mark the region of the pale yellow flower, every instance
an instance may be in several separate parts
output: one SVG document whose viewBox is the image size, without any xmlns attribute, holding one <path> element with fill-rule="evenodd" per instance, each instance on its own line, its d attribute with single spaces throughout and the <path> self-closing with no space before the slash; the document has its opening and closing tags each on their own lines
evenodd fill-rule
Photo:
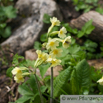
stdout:
<svg viewBox="0 0 103 103">
<path fill-rule="evenodd" d="M 48 54 L 46 53 L 42 53 L 41 59 L 44 61 L 46 61 L 48 58 Z"/>
<path fill-rule="evenodd" d="M 14 79 L 17 83 L 24 82 L 24 79 L 22 75 L 23 74 L 19 75 L 21 74 L 17 75 L 14 77 Z"/>
<path fill-rule="evenodd" d="M 47 62 L 51 63 L 51 66 L 49 67 L 54 67 L 58 65 L 60 65 L 61 62 L 62 61 L 54 58 L 49 58 L 48 57 Z"/>
<path fill-rule="evenodd" d="M 38 58 L 44 60 L 42 61 L 46 61 L 48 57 L 48 54 L 41 51 L 42 50 L 37 50 L 36 53 L 38 54 Z"/>
<path fill-rule="evenodd" d="M 46 48 L 47 43 L 45 41 L 42 45 L 43 48 Z"/>
<path fill-rule="evenodd" d="M 63 45 L 64 48 L 68 48 L 71 42 L 71 36 L 68 36 L 68 37 L 63 40 L 62 39 Z"/>
<path fill-rule="evenodd" d="M 13 75 L 19 74 L 23 73 L 22 72 L 19 67 L 16 67 L 11 71 Z"/>
<path fill-rule="evenodd" d="M 38 56 L 38 58 L 41 58 L 42 54 L 41 50 L 37 50 L 36 52 Z"/>
<path fill-rule="evenodd" d="M 103 77 L 97 81 L 100 85 L 103 85 Z"/>
<path fill-rule="evenodd" d="M 55 40 L 57 39 L 50 39 L 50 37 L 46 46 L 47 49 L 51 49 L 51 50 L 56 48 L 56 46 L 59 46 L 59 42 L 57 41 Z"/>
<path fill-rule="evenodd" d="M 16 67 L 11 71 L 14 76 L 15 74 L 14 79 L 17 83 L 23 82 L 24 80 L 23 76 L 22 75 L 22 71 L 20 70 L 26 70 L 28 69 L 24 67 L 18 68 L 20 67 Z"/>
<path fill-rule="evenodd" d="M 62 49 L 54 48 L 56 49 L 53 49 L 50 53 L 51 57 L 60 57 L 61 55 Z"/>
<path fill-rule="evenodd" d="M 42 64 L 44 62 L 45 63 L 46 62 L 48 58 L 48 54 L 41 51 L 42 50 L 37 50 L 36 52 L 38 55 L 38 57 L 34 65 L 35 68 Z"/>
<path fill-rule="evenodd" d="M 65 38 L 66 36 L 66 34 L 67 32 L 65 27 L 62 27 L 59 32 L 58 35 L 60 38 Z"/>
<path fill-rule="evenodd" d="M 50 20 L 53 26 L 54 26 L 57 25 L 55 26 L 60 26 L 60 21 L 56 19 L 58 18 L 54 17 L 52 18 L 50 18 Z"/>
</svg>

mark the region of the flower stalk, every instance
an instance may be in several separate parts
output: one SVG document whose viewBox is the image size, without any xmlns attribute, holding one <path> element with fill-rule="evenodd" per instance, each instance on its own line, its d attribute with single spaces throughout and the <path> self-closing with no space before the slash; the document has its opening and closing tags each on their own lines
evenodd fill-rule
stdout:
<svg viewBox="0 0 103 103">
<path fill-rule="evenodd" d="M 38 79 L 36 75 L 36 71 L 35 69 L 35 73 L 34 73 L 36 81 L 37 86 L 39 93 L 41 101 L 41 103 L 45 103 L 43 101 L 43 97 L 41 92 L 39 83 Z"/>
<path fill-rule="evenodd" d="M 50 100 L 50 103 L 53 103 L 53 67 L 51 67 L 51 91 L 50 98 L 51 96 Z"/>
</svg>

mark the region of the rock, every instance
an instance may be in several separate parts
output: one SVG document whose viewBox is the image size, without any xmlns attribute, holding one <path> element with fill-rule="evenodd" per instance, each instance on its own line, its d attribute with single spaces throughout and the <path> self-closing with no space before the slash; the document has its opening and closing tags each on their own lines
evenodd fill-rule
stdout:
<svg viewBox="0 0 103 103">
<path fill-rule="evenodd" d="M 59 71 L 63 70 L 62 66 L 60 65 L 59 65 L 53 68 L 53 76 L 55 77 L 59 75 Z M 49 68 L 46 73 L 45 76 L 51 75 L 51 68 Z"/>
<path fill-rule="evenodd" d="M 93 68 L 99 69 L 103 68 L 103 59 L 98 59 L 94 60 L 88 60 L 89 65 L 95 67 Z"/>
<path fill-rule="evenodd" d="M 64 69 L 61 67 L 63 66 L 59 65 L 53 68 L 53 75 L 54 77 L 58 76 L 60 71 Z M 47 72 L 45 73 L 44 77 L 51 75 L 51 68 L 48 68 Z M 40 71 L 37 67 L 36 72 L 39 77 L 41 77 L 40 72 Z"/>
<path fill-rule="evenodd" d="M 15 20 L 14 26 L 13 24 L 15 30 L 13 31 L 12 36 L 9 37 L 6 41 L 1 44 L 2 47 L 6 47 L 7 46 L 15 53 L 21 54 L 25 52 L 24 51 L 32 47 L 34 43 L 43 31 L 49 27 L 47 25 L 43 23 L 43 15 L 46 13 L 50 15 L 50 16 L 54 16 L 58 18 L 60 20 L 62 20 L 62 17 L 58 7 L 56 3 L 52 0 L 25 0 L 25 3 L 24 0 L 18 0 L 17 4 L 16 2 L 16 7 L 18 11 L 18 15 L 16 19 Z"/>
<path fill-rule="evenodd" d="M 27 50 L 25 53 L 25 59 L 34 60 L 36 60 L 38 56 L 37 55 L 37 54 L 34 49 L 29 49 L 31 50 Z"/>
<path fill-rule="evenodd" d="M 93 20 L 93 24 L 95 27 L 95 28 L 91 34 L 89 36 L 90 39 L 94 41 L 99 42 L 103 41 L 103 15 L 99 14 L 100 13 L 93 11 L 89 11 L 91 12 L 85 13 L 76 19 L 73 19 L 70 23 L 71 27 L 81 29 L 84 24 L 88 21 L 92 19 Z"/>
</svg>

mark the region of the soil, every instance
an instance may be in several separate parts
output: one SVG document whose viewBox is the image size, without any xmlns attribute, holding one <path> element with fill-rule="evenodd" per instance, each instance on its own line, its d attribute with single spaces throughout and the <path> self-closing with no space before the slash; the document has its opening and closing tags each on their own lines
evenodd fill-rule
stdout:
<svg viewBox="0 0 103 103">
<path fill-rule="evenodd" d="M 13 91 L 17 91 L 17 85 L 16 87 L 17 83 L 15 86 L 15 82 L 8 77 L 6 76 L 6 72 L 9 67 L 10 67 L 12 62 L 13 56 L 14 55 L 12 51 L 11 51 L 7 48 L 3 48 L 1 49 L 0 47 L 0 103 L 8 103 L 8 101 L 11 102 L 13 102 L 15 98 L 14 97 L 16 96 L 14 96 L 16 92 Z"/>
<path fill-rule="evenodd" d="M 4 103 L 13 102 L 17 99 L 18 95 L 18 91 L 17 90 L 18 84 L 13 82 L 13 80 L 12 80 L 8 77 L 6 75 L 5 70 L 2 70 L 1 74 L 0 72 L 0 103 Z"/>
</svg>

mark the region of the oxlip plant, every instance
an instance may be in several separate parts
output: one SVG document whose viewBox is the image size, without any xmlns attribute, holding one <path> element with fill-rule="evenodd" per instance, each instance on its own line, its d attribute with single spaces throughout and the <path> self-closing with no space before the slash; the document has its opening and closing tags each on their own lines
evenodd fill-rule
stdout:
<svg viewBox="0 0 103 103">
<path fill-rule="evenodd" d="M 46 36 L 45 42 L 43 42 L 42 47 L 46 49 L 41 50 L 43 49 L 36 50 L 38 57 L 36 61 L 32 61 L 26 60 L 21 56 L 15 55 L 12 62 L 13 66 L 7 70 L 7 75 L 10 77 L 14 76 L 14 80 L 18 83 L 23 82 L 18 88 L 19 93 L 23 96 L 14 102 L 16 103 L 49 103 L 47 102 L 54 103 L 60 103 L 60 95 L 80 95 L 99 94 L 103 94 L 103 84 L 102 69 L 98 70 L 97 71 L 94 67 L 90 67 L 88 63 L 85 58 L 86 58 L 86 53 L 85 49 L 81 46 L 74 42 L 74 38 L 67 34 L 67 31 L 65 26 L 61 27 L 61 24 L 59 20 L 55 17 L 51 18 L 50 19 L 51 25 L 48 30 Z M 53 77 L 53 71 L 57 65 L 62 65 L 63 70 L 61 71 L 57 77 Z M 45 76 L 45 74 L 48 68 L 50 68 L 51 72 L 51 76 Z M 83 32 L 84 31 L 88 30 L 88 27 L 93 29 L 95 27 L 86 24 L 86 27 L 85 25 L 86 30 L 84 30 L 84 26 L 83 28 Z M 40 71 L 41 77 L 37 75 L 37 69 L 38 67 Z M 85 34 L 79 33 L 79 37 L 83 36 Z M 28 80 L 25 81 L 24 77 L 28 77 Z M 55 27 L 59 27 L 59 29 L 54 29 Z M 91 30 L 88 31 L 91 32 Z M 95 45 L 93 42 L 92 45 L 94 44 Z M 88 44 L 87 42 L 86 45 Z"/>
</svg>

